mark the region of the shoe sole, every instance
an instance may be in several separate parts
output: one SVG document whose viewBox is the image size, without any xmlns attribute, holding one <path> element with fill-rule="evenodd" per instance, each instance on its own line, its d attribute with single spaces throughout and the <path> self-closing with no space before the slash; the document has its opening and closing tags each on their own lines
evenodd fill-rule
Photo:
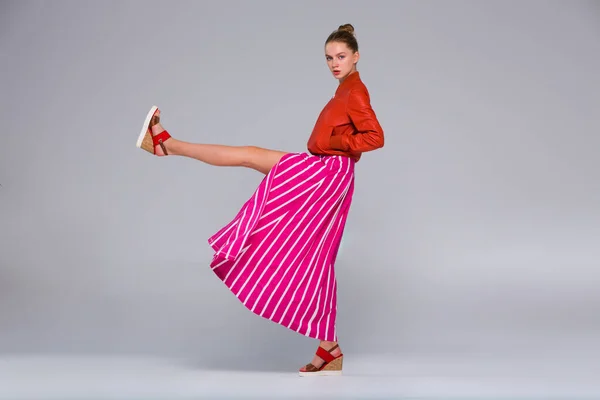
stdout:
<svg viewBox="0 0 600 400">
<path fill-rule="evenodd" d="M 147 132 L 150 121 L 152 117 L 158 108 L 157 106 L 153 106 L 148 113 L 145 119 L 144 124 L 139 135 L 136 143 L 136 147 L 141 148 L 142 144 Z"/>
<path fill-rule="evenodd" d="M 339 376 L 343 375 L 341 370 L 322 370 L 324 371 L 308 372 L 304 372 L 300 371 L 299 374 L 301 377 L 318 376 Z"/>
</svg>

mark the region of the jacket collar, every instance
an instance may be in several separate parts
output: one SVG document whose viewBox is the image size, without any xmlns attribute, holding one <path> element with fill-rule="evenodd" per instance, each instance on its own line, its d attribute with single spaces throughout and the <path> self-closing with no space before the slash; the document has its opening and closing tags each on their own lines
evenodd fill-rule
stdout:
<svg viewBox="0 0 600 400">
<path fill-rule="evenodd" d="M 337 92 L 342 89 L 350 85 L 354 82 L 360 80 L 360 76 L 359 71 L 355 71 L 347 76 L 344 80 L 344 81 L 340 83 L 336 91 Z"/>
</svg>

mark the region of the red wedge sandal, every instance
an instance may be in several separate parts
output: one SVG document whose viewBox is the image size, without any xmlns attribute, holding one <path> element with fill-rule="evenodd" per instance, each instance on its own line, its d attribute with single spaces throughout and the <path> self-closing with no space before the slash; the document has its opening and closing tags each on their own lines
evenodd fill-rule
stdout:
<svg viewBox="0 0 600 400">
<path fill-rule="evenodd" d="M 319 346 L 316 352 L 317 356 L 324 360 L 324 363 L 318 368 L 311 363 L 308 364 L 299 371 L 300 376 L 337 376 L 342 375 L 343 353 L 335 357 L 330 353 L 340 346 L 337 344 L 330 349 L 326 350 L 320 346 Z"/>
<path fill-rule="evenodd" d="M 153 137 L 151 128 L 159 122 L 160 116 L 156 115 L 159 107 L 153 106 L 147 114 L 136 144 L 137 147 L 156 155 L 156 146 L 160 145 L 165 155 L 169 155 L 163 142 L 172 137 L 166 130 L 154 136 Z"/>
</svg>

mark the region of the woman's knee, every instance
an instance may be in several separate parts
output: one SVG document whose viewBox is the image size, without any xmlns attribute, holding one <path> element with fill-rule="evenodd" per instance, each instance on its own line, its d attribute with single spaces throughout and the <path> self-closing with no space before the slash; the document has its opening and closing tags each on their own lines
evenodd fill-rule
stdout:
<svg viewBox="0 0 600 400">
<path fill-rule="evenodd" d="M 263 173 L 267 174 L 271 169 L 286 153 L 280 151 L 272 150 L 255 146 L 244 146 L 244 148 L 242 160 L 243 166 L 254 169 Z"/>
<path fill-rule="evenodd" d="M 259 163 L 261 157 L 262 149 L 256 146 L 241 146 L 242 151 L 241 164 L 244 167 L 252 168 L 256 168 Z"/>
</svg>

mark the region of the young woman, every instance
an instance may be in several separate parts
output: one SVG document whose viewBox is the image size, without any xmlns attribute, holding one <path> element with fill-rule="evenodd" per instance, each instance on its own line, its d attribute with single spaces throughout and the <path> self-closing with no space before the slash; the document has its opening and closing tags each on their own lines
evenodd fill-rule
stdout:
<svg viewBox="0 0 600 400">
<path fill-rule="evenodd" d="M 215 166 L 240 166 L 254 169 L 266 175 L 252 197 L 247 200 L 233 219 L 209 238 L 208 242 L 215 252 L 210 266 L 216 275 L 246 307 L 254 313 L 306 336 L 321 340 L 313 360 L 300 369 L 300 375 L 341 375 L 343 357 L 336 332 L 337 288 L 334 264 L 354 191 L 354 169 L 362 153 L 384 147 L 383 131 L 370 104 L 370 96 L 355 67 L 359 59 L 358 46 L 352 25 L 346 23 L 330 34 L 325 43 L 325 55 L 328 67 L 339 83 L 334 95 L 321 112 L 308 141 L 306 153 L 291 153 L 250 146 L 231 146 L 182 142 L 172 137 L 159 122 L 160 112 L 155 106 L 148 113 L 136 145 L 157 156 L 174 155 L 190 157 Z"/>
</svg>

